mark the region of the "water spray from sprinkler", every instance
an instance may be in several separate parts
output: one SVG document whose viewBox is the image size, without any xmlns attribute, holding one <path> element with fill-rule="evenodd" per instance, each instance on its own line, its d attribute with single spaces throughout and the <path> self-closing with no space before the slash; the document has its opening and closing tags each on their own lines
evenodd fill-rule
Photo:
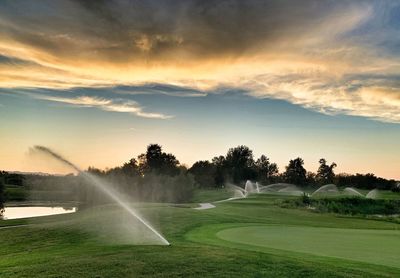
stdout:
<svg viewBox="0 0 400 278">
<path fill-rule="evenodd" d="M 131 215 L 141 222 L 144 226 L 157 236 L 164 245 L 170 245 L 170 243 L 156 230 L 143 218 L 133 209 L 129 206 L 127 202 L 123 200 L 119 193 L 107 186 L 103 184 L 101 180 L 94 176 L 88 173 L 83 171 L 78 167 L 60 155 L 48 148 L 43 146 L 34 146 L 34 149 L 43 153 L 63 163 L 78 172 L 84 177 L 93 185 L 107 195 L 116 202 L 119 206 L 125 210 Z"/>
</svg>

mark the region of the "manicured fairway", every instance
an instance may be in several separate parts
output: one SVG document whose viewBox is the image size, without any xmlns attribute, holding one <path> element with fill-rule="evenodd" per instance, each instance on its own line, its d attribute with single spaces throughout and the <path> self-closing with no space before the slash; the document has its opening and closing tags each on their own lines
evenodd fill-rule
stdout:
<svg viewBox="0 0 400 278">
<path fill-rule="evenodd" d="M 270 248 L 313 254 L 313 255 L 334 257 L 347 259 L 395 267 L 400 267 L 400 231 L 392 230 L 343 229 L 331 228 L 271 225 L 264 225 L 262 226 L 253 226 L 232 228 L 223 230 L 217 233 L 218 238 L 229 241 L 244 244 L 268 248 L 267 252 L 271 252 Z"/>
<path fill-rule="evenodd" d="M 31 219 L 0 220 L 0 277 L 136 277 L 313 277 L 400 277 L 400 268 L 397 262 L 400 257 L 400 226 L 397 222 L 381 221 L 323 213 L 317 213 L 304 209 L 290 209 L 281 207 L 282 198 L 298 198 L 259 194 L 242 199 L 214 204 L 215 208 L 196 211 L 197 203 L 183 205 L 165 204 L 134 204 L 139 212 L 171 242 L 171 246 L 152 246 L 131 244 L 148 234 L 125 233 L 123 228 L 127 223 L 117 206 L 107 205 L 70 214 L 48 216 Z M 208 202 L 225 193 L 216 191 L 214 197 L 210 191 L 197 202 Z M 348 255 L 343 248 L 349 248 Z M 5 229 L 1 226 L 14 226 Z"/>
</svg>

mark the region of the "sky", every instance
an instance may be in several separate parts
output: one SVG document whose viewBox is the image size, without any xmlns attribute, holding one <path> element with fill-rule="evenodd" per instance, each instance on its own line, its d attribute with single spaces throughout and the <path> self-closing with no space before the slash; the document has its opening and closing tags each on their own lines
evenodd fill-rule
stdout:
<svg viewBox="0 0 400 278">
<path fill-rule="evenodd" d="M 166 0 L 132 1 L 113 0 L 109 1 L 49 0 L 28 1 L 4 0 L 0 2 L 0 169 L 57 173 L 69 172 L 60 166 L 32 157 L 29 150 L 34 145 L 49 146 L 83 168 L 91 166 L 102 168 L 118 166 L 144 151 L 149 143 L 160 143 L 167 152 L 174 153 L 181 163 L 189 166 L 197 160 L 206 160 L 225 153 L 231 147 L 244 144 L 253 149 L 255 157 L 265 154 L 283 170 L 288 161 L 299 156 L 304 159 L 307 170 L 316 171 L 321 157 L 338 164 L 336 172 L 357 173 L 373 173 L 382 177 L 400 179 L 400 3 L 396 1 L 251 1 L 170 1 Z"/>
</svg>

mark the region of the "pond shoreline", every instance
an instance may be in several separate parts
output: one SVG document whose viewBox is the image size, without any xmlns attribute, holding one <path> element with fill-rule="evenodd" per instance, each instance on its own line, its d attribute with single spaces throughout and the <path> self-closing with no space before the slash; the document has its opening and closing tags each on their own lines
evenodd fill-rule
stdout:
<svg viewBox="0 0 400 278">
<path fill-rule="evenodd" d="M 63 203 L 63 204 L 51 202 L 52 203 L 30 203 L 6 204 L 3 211 L 1 215 L 1 220 L 10 220 L 32 218 L 55 215 L 74 213 L 77 211 L 78 205 L 69 203 L 67 204 Z"/>
</svg>

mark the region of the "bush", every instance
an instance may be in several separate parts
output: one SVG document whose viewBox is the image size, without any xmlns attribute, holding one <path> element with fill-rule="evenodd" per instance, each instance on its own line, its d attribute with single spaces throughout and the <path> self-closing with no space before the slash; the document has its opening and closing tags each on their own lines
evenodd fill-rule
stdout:
<svg viewBox="0 0 400 278">
<path fill-rule="evenodd" d="M 3 214 L 4 210 L 4 204 L 5 200 L 4 191 L 4 184 L 1 178 L 0 179 L 0 217 Z"/>
<path fill-rule="evenodd" d="M 305 193 L 304 192 L 301 198 L 303 199 L 301 199 L 303 204 L 307 206 L 310 206 L 311 204 L 311 198 Z"/>
<path fill-rule="evenodd" d="M 365 215 L 369 215 L 376 214 L 387 215 L 400 214 L 400 200 L 382 200 L 366 199 L 357 197 L 341 198 L 334 198 L 314 199 L 308 198 L 303 195 L 301 199 L 295 200 L 288 200 L 284 201 L 283 206 L 286 207 L 298 207 L 311 206 L 315 207 L 315 210 L 319 212 L 329 212 L 343 214 L 358 215 L 356 214 Z"/>
</svg>

